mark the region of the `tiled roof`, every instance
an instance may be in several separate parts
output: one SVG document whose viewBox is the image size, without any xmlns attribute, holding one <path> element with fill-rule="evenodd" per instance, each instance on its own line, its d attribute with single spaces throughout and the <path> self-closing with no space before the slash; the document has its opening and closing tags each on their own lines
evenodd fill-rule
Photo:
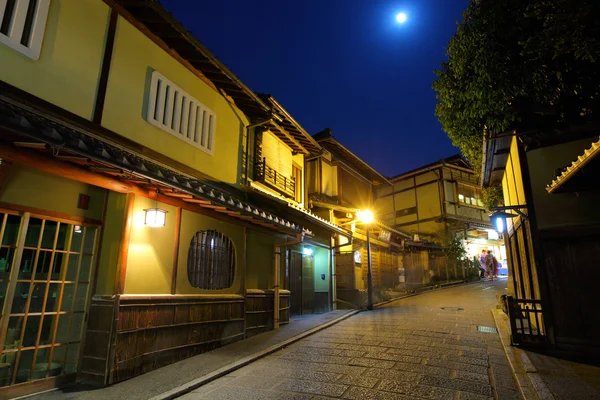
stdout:
<svg viewBox="0 0 600 400">
<path fill-rule="evenodd" d="M 35 110 L 13 99 L 0 95 L 0 128 L 4 132 L 2 139 L 7 140 L 11 135 L 21 137 L 20 145 L 36 148 L 51 154 L 71 155 L 80 160 L 79 165 L 88 169 L 102 169 L 105 173 L 122 180 L 129 180 L 138 184 L 151 184 L 169 188 L 166 194 L 230 216 L 285 233 L 313 235 L 311 231 L 267 210 L 249 203 L 209 182 L 189 175 L 163 164 L 157 162 L 135 151 L 114 143 L 91 131 L 87 131 L 39 110 Z M 324 224 L 334 231 L 342 229 L 332 224 Z M 306 216 L 321 222 L 320 218 L 309 213 Z M 24 136 L 30 142 L 22 142 Z"/>
<path fill-rule="evenodd" d="M 562 170 L 551 183 L 546 186 L 546 190 L 551 194 L 556 192 L 596 157 L 600 151 L 600 139 L 592 143 L 590 148 L 584 150 L 583 154 L 579 156 L 567 167 Z M 591 179 L 597 179 L 597 175 L 595 177 Z"/>
</svg>

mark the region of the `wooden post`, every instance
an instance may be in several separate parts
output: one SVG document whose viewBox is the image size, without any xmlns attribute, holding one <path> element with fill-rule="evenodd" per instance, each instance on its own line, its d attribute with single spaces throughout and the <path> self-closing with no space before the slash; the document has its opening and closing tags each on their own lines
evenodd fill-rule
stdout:
<svg viewBox="0 0 600 400">
<path fill-rule="evenodd" d="M 117 294 L 123 294 L 124 292 L 128 255 L 130 238 L 133 221 L 133 212 L 135 195 L 131 194 L 127 194 L 125 210 L 123 217 L 123 227 L 119 244 L 119 251 L 117 263 L 117 270 L 115 286 L 117 290 Z"/>
<path fill-rule="evenodd" d="M 171 288 L 171 293 L 172 295 L 176 294 L 176 286 L 178 267 L 178 263 L 179 257 L 181 227 L 182 209 L 181 207 L 178 207 L 176 213 L 176 218 L 175 235 L 174 239 L 175 241 L 174 245 L 173 258 L 172 277 Z"/>
</svg>

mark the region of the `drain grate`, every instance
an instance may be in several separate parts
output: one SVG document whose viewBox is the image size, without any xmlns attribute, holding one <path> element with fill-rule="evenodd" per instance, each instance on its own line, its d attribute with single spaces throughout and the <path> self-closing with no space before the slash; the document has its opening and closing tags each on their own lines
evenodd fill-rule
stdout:
<svg viewBox="0 0 600 400">
<path fill-rule="evenodd" d="M 443 310 L 450 311 L 462 311 L 465 309 L 458 307 L 439 307 Z"/>
<path fill-rule="evenodd" d="M 496 333 L 498 332 L 496 328 L 484 326 L 477 326 L 477 331 L 487 333 Z"/>
</svg>

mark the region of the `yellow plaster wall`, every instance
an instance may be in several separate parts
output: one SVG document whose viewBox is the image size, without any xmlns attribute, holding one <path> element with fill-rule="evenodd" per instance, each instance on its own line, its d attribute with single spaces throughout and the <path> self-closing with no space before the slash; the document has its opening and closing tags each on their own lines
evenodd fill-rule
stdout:
<svg viewBox="0 0 600 400">
<path fill-rule="evenodd" d="M 124 292 L 126 294 L 170 294 L 173 264 L 173 257 L 175 242 L 176 216 L 176 208 L 159 202 L 158 207 L 167 211 L 165 227 L 150 228 L 144 224 L 145 214 L 144 209 L 157 207 L 155 200 L 136 196 L 134 202 L 133 217 L 130 238 Z"/>
<path fill-rule="evenodd" d="M 395 212 L 394 208 L 393 197 L 391 196 L 387 196 L 385 197 L 377 198 L 374 203 L 373 210 L 374 214 L 376 218 L 380 218 L 385 215 Z"/>
<path fill-rule="evenodd" d="M 437 181 L 433 183 L 423 186 L 417 188 L 417 201 L 418 213 L 419 219 L 425 219 L 435 217 L 441 215 L 440 204 L 439 190 Z"/>
<path fill-rule="evenodd" d="M 242 286 L 243 248 L 244 240 L 243 227 L 236 225 L 204 215 L 185 210 L 183 210 L 181 222 L 176 285 L 176 294 L 233 294 L 242 292 Z M 220 290 L 204 290 L 193 287 L 189 281 L 187 269 L 187 263 L 189 248 L 192 239 L 197 232 L 204 230 L 215 230 L 227 236 L 232 242 L 235 248 L 236 260 L 235 272 L 233 285 L 229 288 Z M 173 253 L 172 247 L 170 252 Z"/>
<path fill-rule="evenodd" d="M 526 200 L 525 199 L 524 188 L 522 176 L 521 165 L 519 157 L 517 139 L 513 138 L 511 145 L 510 152 L 510 161 L 512 165 L 513 173 L 516 178 L 515 191 L 516 189 L 516 196 L 518 200 L 521 204 L 525 204 Z"/>
<path fill-rule="evenodd" d="M 417 215 L 418 214 L 414 213 L 409 215 L 398 217 L 396 217 L 395 222 L 395 224 L 402 224 L 417 220 Z"/>
<path fill-rule="evenodd" d="M 337 167 L 329 164 L 321 160 L 321 174 L 322 184 L 321 193 L 332 197 L 337 196 L 338 185 L 337 178 Z"/>
<path fill-rule="evenodd" d="M 246 282 L 247 288 L 264 289 L 273 289 L 274 259 L 274 246 L 277 240 L 276 238 L 250 229 L 247 236 L 247 252 L 248 260 Z"/>
<path fill-rule="evenodd" d="M 505 206 L 518 205 L 524 205 L 526 204 L 525 200 L 522 175 L 519 158 L 518 150 L 517 139 L 513 138 L 511 143 L 509 156 L 506 164 L 505 171 L 502 182 L 504 202 Z M 512 219 L 514 220 L 508 219 L 506 228 L 508 231 L 512 228 L 513 222 L 517 222 L 519 218 Z"/>
<path fill-rule="evenodd" d="M 394 189 L 393 190 L 393 185 L 390 185 L 384 184 L 377 187 L 376 192 L 377 196 L 380 197 L 386 196 L 392 194 Z"/>
<path fill-rule="evenodd" d="M 410 177 L 412 178 L 405 179 L 394 183 L 394 191 L 397 191 L 409 188 L 413 186 L 414 186 L 414 178 Z"/>
<path fill-rule="evenodd" d="M 315 292 L 329 292 L 329 284 L 330 277 L 329 270 L 330 258 L 330 254 L 329 250 L 315 246 L 311 246 L 314 252 L 314 288 Z M 325 274 L 325 280 L 321 279 L 321 274 Z"/>
<path fill-rule="evenodd" d="M 411 208 L 416 206 L 415 192 L 414 189 L 400 193 L 394 195 L 394 199 L 395 205 L 396 210 L 402 210 L 407 208 Z"/>
<path fill-rule="evenodd" d="M 118 21 L 111 70 L 109 77 L 102 125 L 122 135 L 214 178 L 227 183 L 237 184 L 240 176 L 238 172 L 241 141 L 248 120 L 241 111 L 169 55 L 120 16 Z M 214 152 L 212 156 L 146 121 L 146 104 L 152 71 L 156 70 L 215 112 L 216 116 L 216 126 Z"/>
<path fill-rule="evenodd" d="M 417 175 L 415 178 L 416 185 L 418 185 L 433 181 L 435 181 L 439 180 L 438 173 L 432 171 L 423 174 Z"/>
<path fill-rule="evenodd" d="M 10 178 L 0 194 L 0 201 L 45 210 L 86 218 L 101 220 L 103 211 L 106 190 L 98 187 L 75 181 L 19 165 L 12 165 L 10 172 Z M 80 192 L 90 196 L 90 200 L 88 210 L 79 209 L 77 205 Z"/>
<path fill-rule="evenodd" d="M 50 7 L 40 56 L 39 60 L 33 60 L 0 43 L 0 79 L 34 95 L 87 119 L 91 120 L 103 54 L 104 44 L 109 15 L 109 8 L 104 2 L 96 0 L 51 0 Z"/>
</svg>

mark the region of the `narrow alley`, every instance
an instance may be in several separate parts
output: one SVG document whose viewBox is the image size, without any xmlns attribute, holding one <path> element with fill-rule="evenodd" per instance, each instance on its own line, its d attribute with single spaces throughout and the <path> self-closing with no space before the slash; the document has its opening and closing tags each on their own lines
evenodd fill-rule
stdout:
<svg viewBox="0 0 600 400">
<path fill-rule="evenodd" d="M 486 399 L 493 398 L 505 400 L 521 399 L 497 333 L 479 332 L 478 327 L 495 327 L 491 309 L 496 306 L 496 294 L 505 292 L 507 281 L 503 279 L 495 282 L 484 282 L 443 289 L 396 301 L 373 311 L 359 314 L 221 378 L 184 395 L 179 399 L 229 399 L 233 400 L 256 399 L 314 399 L 333 398 L 356 399 Z"/>
</svg>

